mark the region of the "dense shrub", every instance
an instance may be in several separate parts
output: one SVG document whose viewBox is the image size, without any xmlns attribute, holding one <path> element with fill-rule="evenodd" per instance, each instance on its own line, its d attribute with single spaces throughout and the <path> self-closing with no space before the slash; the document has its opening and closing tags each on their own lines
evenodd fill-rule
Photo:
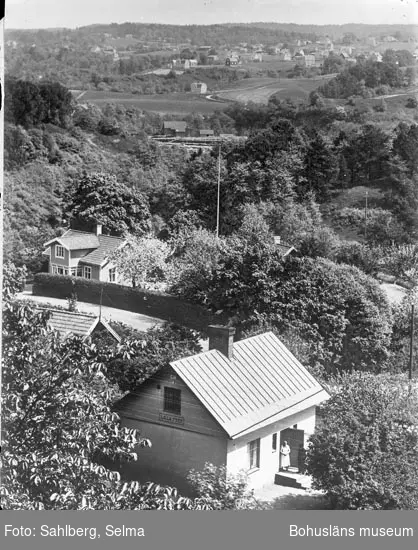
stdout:
<svg viewBox="0 0 418 550">
<path fill-rule="evenodd" d="M 208 325 L 212 323 L 219 323 L 225 320 L 221 315 L 214 315 L 204 308 L 168 294 L 138 289 L 110 283 L 105 283 L 88 279 L 46 274 L 40 273 L 35 276 L 33 291 L 34 295 L 48 296 L 65 299 L 69 298 L 74 291 L 77 295 L 78 301 L 94 303 L 125 310 L 140 313 L 170 321 L 196 330 L 205 331 Z"/>
<path fill-rule="evenodd" d="M 308 472 L 313 476 L 313 488 L 325 491 L 335 509 L 370 509 L 381 510 L 418 508 L 418 472 L 417 467 L 418 445 L 418 388 L 416 384 L 409 391 L 406 379 L 367 375 L 357 375 L 346 379 L 323 408 L 323 427 L 311 437 L 307 455 Z"/>
<path fill-rule="evenodd" d="M 208 500 L 213 504 L 217 504 L 215 509 L 254 509 L 258 507 L 252 491 L 247 488 L 248 481 L 247 477 L 244 473 L 236 475 L 227 474 L 225 466 L 216 466 L 210 463 L 206 463 L 202 471 L 191 470 L 186 478 L 197 494 L 198 498 Z"/>
</svg>

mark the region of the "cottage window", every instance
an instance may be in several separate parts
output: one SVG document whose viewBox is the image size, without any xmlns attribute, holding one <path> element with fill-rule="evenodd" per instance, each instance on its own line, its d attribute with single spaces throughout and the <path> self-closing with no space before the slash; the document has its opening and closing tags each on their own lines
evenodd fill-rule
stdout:
<svg viewBox="0 0 418 550">
<path fill-rule="evenodd" d="M 113 282 L 112 283 L 116 282 L 116 268 L 110 268 L 109 271 L 109 282 Z"/>
<path fill-rule="evenodd" d="M 277 451 L 277 433 L 274 433 L 272 436 L 272 450 L 273 452 Z"/>
<path fill-rule="evenodd" d="M 87 266 L 85 266 L 84 269 L 84 277 L 88 279 L 91 279 L 92 277 L 92 272 L 91 267 Z"/>
<path fill-rule="evenodd" d="M 60 245 L 56 245 L 55 248 L 55 256 L 58 258 L 65 258 L 64 247 Z"/>
<path fill-rule="evenodd" d="M 181 390 L 175 388 L 169 387 L 164 387 L 164 411 L 167 412 L 180 415 L 181 413 Z"/>
<path fill-rule="evenodd" d="M 248 444 L 249 460 L 249 468 L 252 469 L 259 468 L 260 466 L 260 440 L 259 438 L 257 439 L 252 441 Z"/>
</svg>

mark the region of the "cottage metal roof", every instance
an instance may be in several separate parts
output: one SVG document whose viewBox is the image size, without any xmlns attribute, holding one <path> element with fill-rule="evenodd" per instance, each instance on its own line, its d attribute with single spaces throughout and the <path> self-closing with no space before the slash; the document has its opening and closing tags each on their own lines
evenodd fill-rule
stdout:
<svg viewBox="0 0 418 550">
<path fill-rule="evenodd" d="M 234 343 L 232 361 L 217 350 L 213 350 L 173 362 L 171 366 L 225 430 L 232 439 L 236 438 L 319 403 L 326 399 L 328 395 L 317 381 L 272 332 L 269 332 Z"/>
<path fill-rule="evenodd" d="M 104 235 L 99 235 L 98 238 L 99 243 L 99 247 L 80 259 L 80 262 L 89 264 L 94 265 L 102 266 L 110 255 L 120 246 L 125 242 L 123 238 L 116 237 Z"/>
<path fill-rule="evenodd" d="M 99 323 L 103 325 L 118 342 L 121 340 L 120 336 L 111 328 L 107 321 L 96 316 L 84 313 L 61 310 L 48 310 L 51 312 L 51 316 L 48 322 L 49 326 L 64 336 L 75 335 L 83 337 L 89 337 Z"/>
</svg>

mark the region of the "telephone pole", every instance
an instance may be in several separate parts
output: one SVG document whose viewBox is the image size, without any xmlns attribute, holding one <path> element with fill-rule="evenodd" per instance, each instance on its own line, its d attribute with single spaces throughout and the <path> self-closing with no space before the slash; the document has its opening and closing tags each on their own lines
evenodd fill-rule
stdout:
<svg viewBox="0 0 418 550">
<path fill-rule="evenodd" d="M 221 167 L 221 143 L 219 142 L 218 164 L 218 175 L 217 196 L 217 211 L 216 232 L 216 236 L 218 239 L 219 235 L 219 230 L 220 208 L 220 199 Z"/>
<path fill-rule="evenodd" d="M 413 355 L 414 349 L 413 351 L 414 330 L 414 309 L 415 305 L 413 303 L 411 306 L 411 312 L 410 333 L 410 347 L 409 368 L 409 378 L 410 382 L 412 380 L 413 362 Z"/>
<path fill-rule="evenodd" d="M 368 191 L 366 191 L 365 198 L 365 222 L 364 235 L 366 241 L 367 239 L 367 224 L 368 206 Z"/>
</svg>

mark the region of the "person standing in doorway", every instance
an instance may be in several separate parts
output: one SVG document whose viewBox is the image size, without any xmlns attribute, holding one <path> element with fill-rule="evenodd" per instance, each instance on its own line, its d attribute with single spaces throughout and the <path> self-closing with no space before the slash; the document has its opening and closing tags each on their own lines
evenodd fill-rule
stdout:
<svg viewBox="0 0 418 550">
<path fill-rule="evenodd" d="M 287 442 L 288 441 L 284 441 L 282 446 L 281 447 L 280 451 L 281 455 L 281 465 L 283 470 L 288 471 L 288 469 L 290 465 L 290 448 Z"/>
</svg>

